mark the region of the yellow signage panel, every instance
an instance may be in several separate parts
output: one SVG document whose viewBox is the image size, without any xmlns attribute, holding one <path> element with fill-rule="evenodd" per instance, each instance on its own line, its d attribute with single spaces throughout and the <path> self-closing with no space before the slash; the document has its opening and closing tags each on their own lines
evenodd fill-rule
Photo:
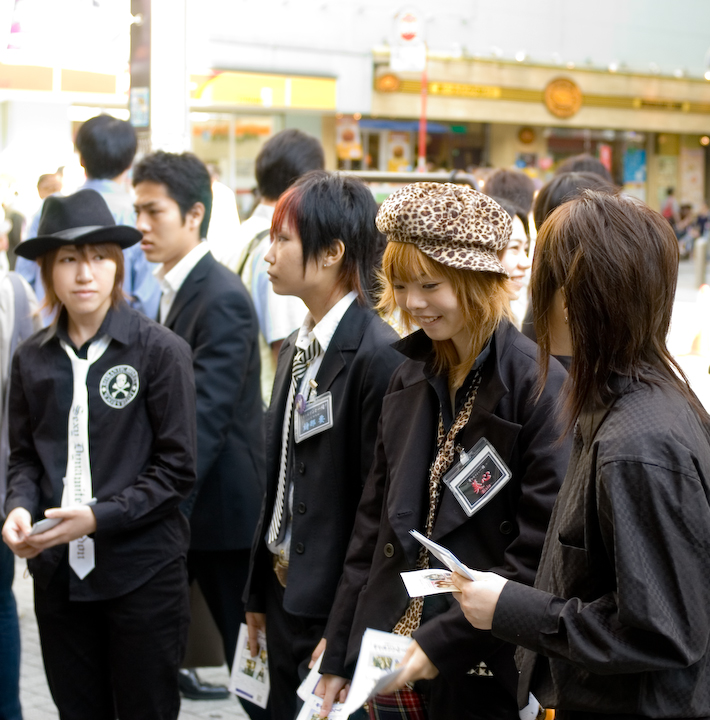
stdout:
<svg viewBox="0 0 710 720">
<path fill-rule="evenodd" d="M 331 78 L 292 77 L 277 75 L 224 71 L 209 78 L 200 77 L 192 96 L 196 99 L 200 99 L 211 105 L 224 105 L 247 106 L 263 108 L 287 108 L 335 110 L 336 80 Z"/>
<path fill-rule="evenodd" d="M 430 82 L 428 85 L 428 92 L 433 95 L 437 95 L 457 97 L 482 98 L 496 99 L 501 97 L 501 87 L 487 86 L 460 83 L 442 82 Z"/>
<path fill-rule="evenodd" d="M 291 100 L 290 107 L 294 108 L 307 109 L 336 110 L 336 80 L 331 78 L 317 78 L 295 77 L 290 79 L 291 85 Z"/>
</svg>

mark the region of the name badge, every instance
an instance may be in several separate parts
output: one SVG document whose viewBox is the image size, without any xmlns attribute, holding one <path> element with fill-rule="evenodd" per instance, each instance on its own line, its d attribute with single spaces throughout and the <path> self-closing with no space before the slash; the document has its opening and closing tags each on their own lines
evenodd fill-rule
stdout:
<svg viewBox="0 0 710 720">
<path fill-rule="evenodd" d="M 294 439 L 297 444 L 307 438 L 320 433 L 331 428 L 333 424 L 332 393 L 327 392 L 317 396 L 314 400 L 307 402 L 303 411 L 295 413 Z"/>
<path fill-rule="evenodd" d="M 443 479 L 463 509 L 469 517 L 473 515 L 483 507 L 505 486 L 512 476 L 512 474 L 490 442 L 483 437 L 470 451 L 461 453 L 459 461 L 447 472 Z"/>
</svg>

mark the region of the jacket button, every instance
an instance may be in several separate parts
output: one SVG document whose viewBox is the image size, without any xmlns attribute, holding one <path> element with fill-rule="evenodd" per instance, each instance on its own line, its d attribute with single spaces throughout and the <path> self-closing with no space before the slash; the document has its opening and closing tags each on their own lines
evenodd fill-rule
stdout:
<svg viewBox="0 0 710 720">
<path fill-rule="evenodd" d="M 387 543 L 384 547 L 383 549 L 384 555 L 388 558 L 389 558 L 393 557 L 394 553 L 394 547 L 391 543 Z"/>
<path fill-rule="evenodd" d="M 305 473 L 305 464 L 302 462 L 300 462 L 298 466 L 298 470 L 299 474 L 304 475 Z"/>
<path fill-rule="evenodd" d="M 499 530 L 502 534 L 506 535 L 510 534 L 513 530 L 513 526 L 512 522 L 506 520 L 501 523 Z"/>
<path fill-rule="evenodd" d="M 300 514 L 304 514 L 306 511 L 306 504 L 302 502 L 300 502 L 297 507 L 297 509 Z"/>
<path fill-rule="evenodd" d="M 299 542 L 296 546 L 296 548 L 295 549 L 298 554 L 303 554 L 305 549 L 304 544 Z"/>
</svg>

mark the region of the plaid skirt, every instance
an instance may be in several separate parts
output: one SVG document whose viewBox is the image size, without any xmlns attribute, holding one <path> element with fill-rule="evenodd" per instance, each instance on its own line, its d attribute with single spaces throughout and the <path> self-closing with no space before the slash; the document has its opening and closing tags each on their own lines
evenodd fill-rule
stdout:
<svg viewBox="0 0 710 720">
<path fill-rule="evenodd" d="M 390 695 L 378 695 L 371 699 L 368 704 L 369 715 L 371 720 L 427 720 L 428 714 L 425 701 L 423 695 L 409 688 L 405 688 Z"/>
</svg>

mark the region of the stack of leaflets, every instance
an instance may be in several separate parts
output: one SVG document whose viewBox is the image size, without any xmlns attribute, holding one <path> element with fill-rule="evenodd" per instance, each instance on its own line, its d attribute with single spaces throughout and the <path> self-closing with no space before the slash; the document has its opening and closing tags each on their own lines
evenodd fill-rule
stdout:
<svg viewBox="0 0 710 720">
<path fill-rule="evenodd" d="M 233 693 L 261 707 L 266 709 L 270 688 L 270 682 L 268 668 L 268 659 L 266 647 L 266 639 L 264 633 L 259 631 L 258 635 L 259 651 L 256 656 L 252 657 L 249 644 L 247 627 L 243 622 L 241 625 L 228 689 Z"/>
<path fill-rule="evenodd" d="M 396 679 L 402 669 L 400 664 L 411 642 L 411 638 L 371 629 L 367 629 L 364 634 L 356 667 L 346 702 L 336 703 L 328 716 L 329 719 L 347 718 Z M 298 690 L 298 694 L 305 702 L 296 720 L 318 720 L 323 701 L 313 693 L 321 677 L 319 671 L 322 655 L 316 663 Z"/>
</svg>

